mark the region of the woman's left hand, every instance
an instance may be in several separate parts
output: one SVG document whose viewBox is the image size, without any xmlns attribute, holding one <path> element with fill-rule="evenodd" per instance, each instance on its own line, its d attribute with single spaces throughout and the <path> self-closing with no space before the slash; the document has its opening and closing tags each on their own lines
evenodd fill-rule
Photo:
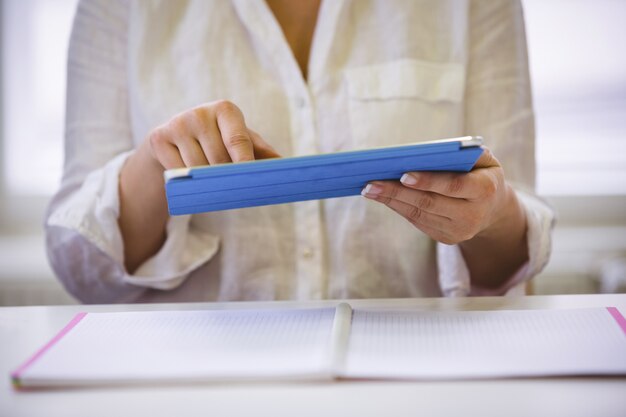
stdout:
<svg viewBox="0 0 626 417">
<path fill-rule="evenodd" d="M 518 212 L 515 194 L 511 188 L 505 181 L 502 167 L 489 149 L 485 148 L 472 171 L 465 173 L 439 172 L 411 172 L 404 174 L 400 181 L 376 181 L 369 184 L 363 189 L 362 195 L 368 198 L 384 204 L 405 218 L 417 228 L 436 240 L 446 244 L 455 244 L 472 239 L 477 236 L 489 235 L 492 230 L 506 227 L 506 220 L 509 214 Z"/>
</svg>

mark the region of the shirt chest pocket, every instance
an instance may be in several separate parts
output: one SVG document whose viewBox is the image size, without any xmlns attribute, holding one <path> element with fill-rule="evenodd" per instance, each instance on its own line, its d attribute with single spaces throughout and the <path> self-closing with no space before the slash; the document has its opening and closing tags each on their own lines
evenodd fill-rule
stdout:
<svg viewBox="0 0 626 417">
<path fill-rule="evenodd" d="M 349 69 L 345 74 L 349 101 L 348 106 L 352 138 L 356 148 L 400 144 L 433 139 L 460 136 L 463 130 L 463 100 L 465 84 L 465 68 L 462 64 L 452 63 L 436 63 L 418 60 L 406 59 L 380 64 Z"/>
</svg>

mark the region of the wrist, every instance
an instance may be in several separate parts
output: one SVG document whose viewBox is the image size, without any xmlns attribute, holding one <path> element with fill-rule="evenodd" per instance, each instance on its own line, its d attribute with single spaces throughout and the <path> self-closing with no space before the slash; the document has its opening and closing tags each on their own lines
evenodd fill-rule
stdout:
<svg viewBox="0 0 626 417">
<path fill-rule="evenodd" d="M 148 140 L 145 140 L 130 158 L 135 158 L 135 162 L 139 169 L 152 178 L 158 176 L 163 179 L 163 173 L 165 169 L 161 163 L 156 157 L 153 152 Z"/>
<path fill-rule="evenodd" d="M 502 236 L 507 236 L 510 238 L 514 236 L 525 236 L 526 229 L 527 225 L 525 212 L 514 190 L 509 184 L 505 184 L 505 190 L 502 205 L 494 210 L 494 221 L 476 236 L 480 238 L 500 240 Z"/>
<path fill-rule="evenodd" d="M 140 146 L 130 155 L 122 169 L 119 180 L 120 188 L 120 198 L 128 204 L 128 200 L 142 200 L 151 202 L 150 206 L 154 209 L 158 207 L 166 205 L 164 187 L 164 182 L 163 175 L 164 169 L 160 163 L 152 157 L 149 150 L 144 146 Z M 134 203 L 130 206 L 137 206 Z"/>
<path fill-rule="evenodd" d="M 529 256 L 527 241 L 527 221 L 525 211 L 515 192 L 510 186 L 506 185 L 507 189 L 501 206 L 494 209 L 499 215 L 488 227 L 471 239 L 458 244 L 461 249 L 470 273 L 473 285 L 486 289 L 500 288 L 506 280 L 510 278 L 528 260 Z"/>
</svg>

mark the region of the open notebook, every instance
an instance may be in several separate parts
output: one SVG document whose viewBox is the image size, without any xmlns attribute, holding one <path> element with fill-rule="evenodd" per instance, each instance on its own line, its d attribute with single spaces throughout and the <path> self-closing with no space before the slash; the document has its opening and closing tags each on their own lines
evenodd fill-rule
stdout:
<svg viewBox="0 0 626 417">
<path fill-rule="evenodd" d="M 454 312 L 354 310 L 343 302 L 335 309 L 183 311 L 113 313 L 80 313 L 51 341 L 11 374 L 16 387 L 68 386 L 237 380 L 314 379 L 351 378 L 424 379 L 576 375 L 626 375 L 626 320 L 615 307 L 567 310 L 475 311 Z"/>
</svg>

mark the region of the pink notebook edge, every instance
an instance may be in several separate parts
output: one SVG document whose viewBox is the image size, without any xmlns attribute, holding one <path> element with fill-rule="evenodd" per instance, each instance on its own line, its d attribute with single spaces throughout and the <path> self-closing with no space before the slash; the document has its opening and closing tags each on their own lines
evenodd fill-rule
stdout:
<svg viewBox="0 0 626 417">
<path fill-rule="evenodd" d="M 75 327 L 88 313 L 86 312 L 80 312 L 73 317 L 54 337 L 32 355 L 10 374 L 13 386 L 16 388 L 21 388 L 20 380 L 21 374 L 36 361 L 41 357 Z"/>
<path fill-rule="evenodd" d="M 617 307 L 606 307 L 606 309 L 613 318 L 624 334 L 626 337 L 626 318 L 625 318 Z"/>
</svg>

